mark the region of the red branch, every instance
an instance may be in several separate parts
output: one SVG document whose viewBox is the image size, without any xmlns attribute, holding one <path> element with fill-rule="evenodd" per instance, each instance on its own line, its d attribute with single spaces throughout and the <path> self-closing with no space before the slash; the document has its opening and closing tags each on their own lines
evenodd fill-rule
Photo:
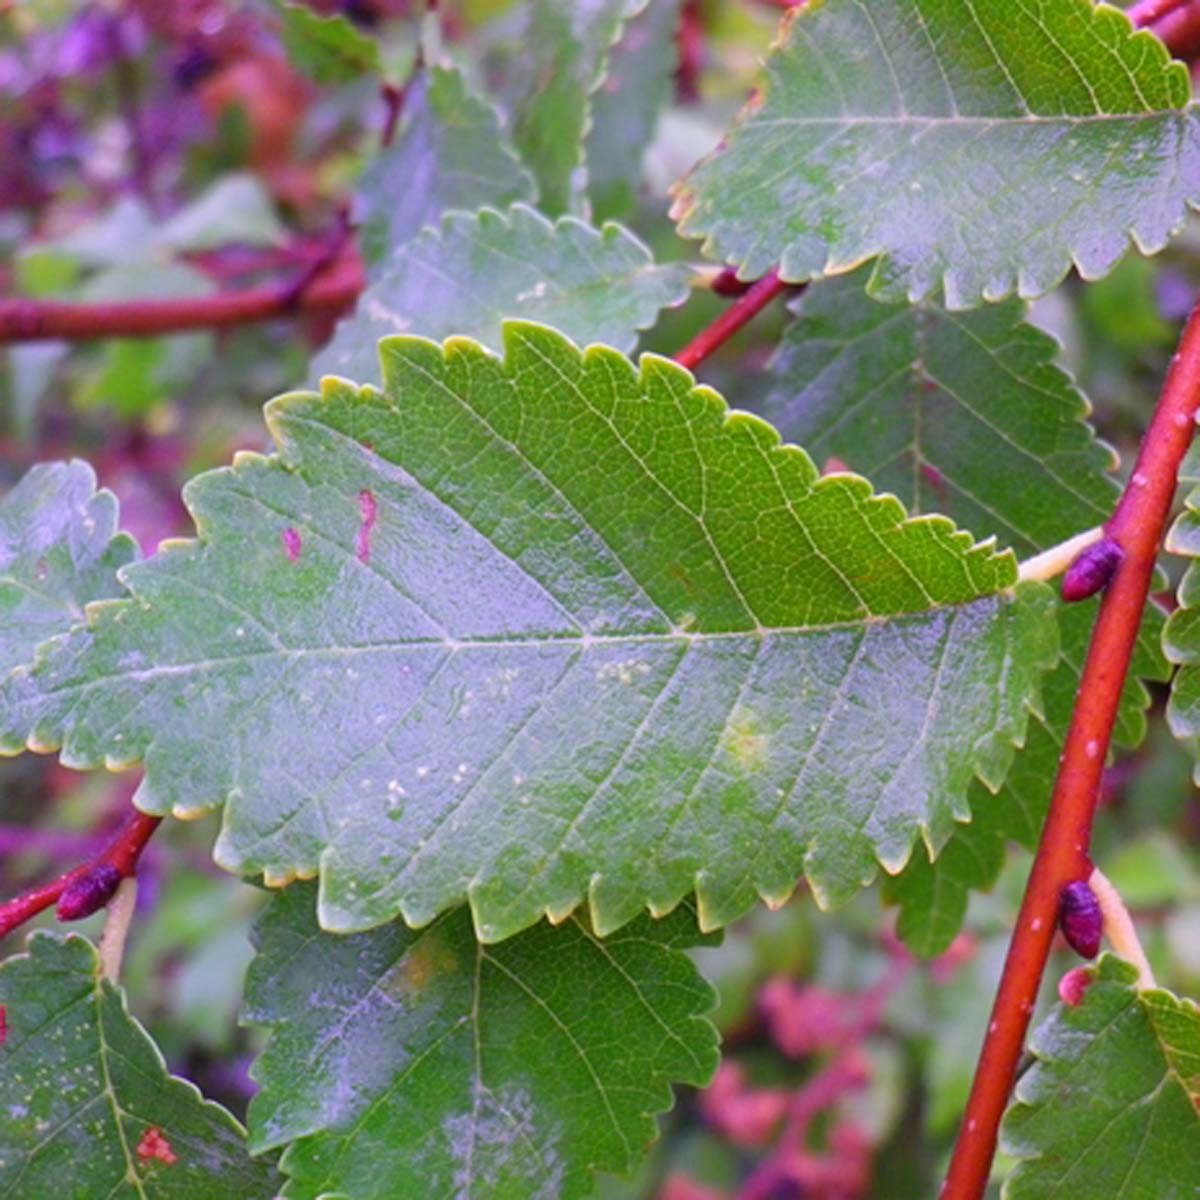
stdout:
<svg viewBox="0 0 1200 1200">
<path fill-rule="evenodd" d="M 36 915 L 57 902 L 68 885 L 91 872 L 98 866 L 114 867 L 123 878 L 135 874 L 138 861 L 150 838 L 163 818 L 149 816 L 135 810 L 127 816 L 110 841 L 95 857 L 66 873 L 58 879 L 0 905 L 0 939 Z"/>
<path fill-rule="evenodd" d="M 1125 11 L 1135 26 L 1150 30 L 1163 42 L 1174 57 L 1189 61 L 1200 55 L 1200 0 L 1142 0 Z"/>
<path fill-rule="evenodd" d="M 226 328 L 299 313 L 338 312 L 351 307 L 365 283 L 361 266 L 356 257 L 347 255 L 309 282 L 297 297 L 293 285 L 273 286 L 186 299 L 153 299 L 113 303 L 81 304 L 21 299 L 0 300 L 0 344 L 49 339 L 83 340 L 106 337 L 144 337 L 204 328 Z"/>
<path fill-rule="evenodd" d="M 985 1194 L 1001 1118 L 1008 1099 L 1055 930 L 1060 895 L 1065 885 L 1090 876 L 1090 838 L 1105 758 L 1182 460 L 1190 442 L 1200 402 L 1200 303 L 1191 313 L 1135 467 L 1105 531 L 1125 552 L 1107 588 L 1096 621 L 1049 810 L 1012 939 L 941 1200 L 977 1200 Z"/>
<path fill-rule="evenodd" d="M 722 345 L 777 296 L 788 289 L 789 285 L 781 281 L 777 271 L 772 271 L 754 284 L 714 321 L 704 329 L 675 356 L 675 361 L 688 369 L 693 369 Z"/>
</svg>

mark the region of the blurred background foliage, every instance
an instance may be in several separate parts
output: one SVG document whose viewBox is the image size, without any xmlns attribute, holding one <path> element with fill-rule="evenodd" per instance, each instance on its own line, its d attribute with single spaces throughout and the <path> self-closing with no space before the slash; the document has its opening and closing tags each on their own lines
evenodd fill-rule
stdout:
<svg viewBox="0 0 1200 1200">
<path fill-rule="evenodd" d="M 130 0 L 124 3 L 41 0 L 0 9 L 0 294 L 77 301 L 188 297 L 302 278 L 344 243 L 356 181 L 376 152 L 417 54 L 425 5 L 397 0 L 325 0 L 306 9 L 265 0 Z M 973 899 L 965 930 L 941 959 L 919 963 L 898 945 L 874 894 L 829 917 L 802 890 L 778 912 L 759 911 L 728 931 L 722 946 L 695 952 L 719 990 L 725 1065 L 705 1094 L 682 1092 L 638 1178 L 601 1181 L 603 1200 L 771 1200 L 933 1196 L 962 1107 L 1029 859 L 1015 850 L 996 889 Z M 265 440 L 258 410 L 267 397 L 305 383 L 309 360 L 333 330 L 330 316 L 295 316 L 240 328 L 139 339 L 15 344 L 0 351 L 0 488 L 37 460 L 84 456 L 121 500 L 123 521 L 149 554 L 161 539 L 191 532 L 178 490 L 187 478 Z M 177 1070 L 241 1114 L 251 1093 L 252 1035 L 238 1026 L 241 979 L 263 893 L 220 872 L 211 861 L 212 820 L 169 824 L 147 853 L 126 971 L 131 1002 Z M 1200 290 L 1200 219 L 1153 260 L 1131 256 L 1099 284 L 1070 279 L 1034 306 L 1033 318 L 1062 344 L 1060 359 L 1093 401 L 1096 428 L 1128 460 L 1162 381 L 1179 325 Z M 1107 769 L 1096 855 L 1130 903 L 1160 982 L 1180 992 L 1200 991 L 1200 804 L 1184 753 L 1158 720 L 1145 744 Z M 759 0 L 671 0 L 669 93 L 640 162 L 638 186 L 615 186 L 596 198 L 596 217 L 619 217 L 665 262 L 696 260 L 696 247 L 677 238 L 667 215 L 669 185 L 715 145 L 751 89 L 783 6 Z M 0 896 L 52 876 L 92 851 L 121 816 L 137 778 L 76 774 L 41 756 L 0 761 Z M 501 97 L 521 64 L 512 0 L 443 2 L 436 19 L 447 54 Z M 788 313 L 779 304 L 722 348 L 700 372 L 735 406 L 754 409 L 766 385 L 765 367 Z M 671 355 L 728 303 L 700 288 L 643 337 L 641 348 Z M 325 47 L 310 17 L 338 13 L 362 40 Z M 774 1172 L 782 1146 L 809 1171 L 803 1191 Z M 1075 959 L 1060 949 L 1048 975 L 1048 995 Z"/>
</svg>

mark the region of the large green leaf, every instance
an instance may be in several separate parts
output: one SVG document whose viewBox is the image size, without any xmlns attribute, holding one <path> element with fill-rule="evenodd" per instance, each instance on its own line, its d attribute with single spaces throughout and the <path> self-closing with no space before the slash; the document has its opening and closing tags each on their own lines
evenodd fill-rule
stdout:
<svg viewBox="0 0 1200 1200">
<path fill-rule="evenodd" d="M 679 22 L 680 0 L 650 0 L 642 12 L 625 24 L 620 40 L 612 49 L 604 82 L 593 98 L 592 124 L 585 147 L 589 190 L 595 220 L 626 217 L 633 206 L 642 177 L 642 159 L 671 91 L 677 61 L 675 34 Z"/>
<path fill-rule="evenodd" d="M 998 786 L 1058 640 L 1044 584 L 1015 587 L 1015 561 L 933 517 L 907 520 L 901 505 L 850 474 L 819 478 L 809 458 L 756 418 L 733 412 L 676 364 L 647 355 L 639 369 L 607 347 L 581 352 L 549 328 L 510 323 L 503 362 L 468 340 L 383 342 L 383 393 L 328 379 L 321 394 L 295 393 L 267 406 L 278 456 L 246 455 L 186 489 L 201 540 L 170 545 L 122 575 L 136 599 L 92 607 L 89 628 L 61 638 L 0 691 L 0 727 L 7 748 L 61 746 L 70 765 L 147 762 L 137 802 L 148 811 L 191 815 L 227 803 L 216 856 L 228 868 L 280 881 L 321 871 L 321 924 L 344 932 L 402 916 L 417 926 L 467 897 L 485 942 L 589 902 L 597 929 L 613 930 L 647 907 L 662 913 L 695 889 L 706 929 L 728 921 L 761 897 L 786 897 L 803 870 L 822 901 L 838 901 L 907 859 L 918 831 L 936 848 L 967 813 L 963 795 L 974 774 Z"/>
<path fill-rule="evenodd" d="M 637 342 L 637 331 L 653 324 L 662 308 L 681 302 L 688 295 L 688 269 L 682 265 L 656 266 L 644 245 L 621 226 L 609 222 L 600 231 L 570 216 L 553 223 L 529 207 L 517 204 L 506 215 L 486 208 L 475 214 L 448 215 L 438 230 L 430 229 L 397 251 L 360 299 L 354 316 L 342 322 L 329 346 L 314 359 L 313 378 L 329 373 L 366 382 L 379 383 L 378 340 L 398 332 L 413 333 L 439 340 L 456 334 L 471 337 L 498 351 L 502 345 L 501 325 L 506 318 L 518 317 L 551 325 L 581 343 L 597 341 L 630 351 Z"/>
<path fill-rule="evenodd" d="M 1074 263 L 1085 277 L 1096 278 L 1114 266 L 1132 238 L 1146 252 L 1159 250 L 1184 219 L 1186 205 L 1200 198 L 1200 153 L 1187 73 L 1149 32 L 1133 33 L 1127 16 L 1089 0 L 1052 0 L 1015 4 L 1004 0 L 829 0 L 798 9 L 767 65 L 765 84 L 722 146 L 681 184 L 676 207 L 682 233 L 706 237 L 709 250 L 754 277 L 778 265 L 789 282 L 841 272 L 881 255 L 871 286 L 882 295 L 920 297 L 941 288 L 952 309 L 1010 294 L 1035 295 L 1050 289 Z"/>
<path fill-rule="evenodd" d="M 169 1075 L 158 1049 L 126 1009 L 123 993 L 102 978 L 95 949 L 82 937 L 34 933 L 27 953 L 0 963 L 0 1004 L 5 1012 L 7 1032 L 0 1055 L 0 1195 L 8 1197 L 126 1200 L 273 1200 L 279 1179 L 271 1163 L 249 1158 L 244 1131 L 224 1109 L 203 1099 L 192 1084 Z"/>
<path fill-rule="evenodd" d="M 1024 558 L 1105 521 L 1116 500 L 1112 453 L 1098 440 L 1085 420 L 1090 406 L 1054 362 L 1055 342 L 1024 321 L 1024 304 L 1013 301 L 962 314 L 930 302 L 879 304 L 865 294 L 866 269 L 813 285 L 794 305 L 797 316 L 785 333 L 772 365 L 774 383 L 762 409 L 784 436 L 805 445 L 818 463 L 833 457 L 892 491 L 914 512 L 943 511 L 978 536 L 994 535 Z M 918 853 L 887 890 L 901 905 L 899 932 L 912 947 L 927 955 L 941 953 L 960 929 L 970 889 L 993 885 L 1010 839 L 1032 846 L 1040 833 L 1096 609 L 1097 602 L 1059 607 L 1063 638 L 1061 665 L 1045 684 L 1043 710 L 1032 722 L 1024 749 L 995 797 L 977 783 L 970 798 L 971 823 L 955 832 L 934 864 Z M 1135 746 L 1144 735 L 1148 694 L 1140 679 L 1165 677 L 1166 665 L 1156 647 L 1163 616 L 1153 607 L 1147 613 L 1116 731 L 1118 745 Z"/>
<path fill-rule="evenodd" d="M 655 1136 L 654 1114 L 669 1108 L 671 1081 L 705 1085 L 717 1065 L 716 1032 L 705 1018 L 716 998 L 682 950 L 698 942 L 694 910 L 686 905 L 662 922 L 644 916 L 619 933 L 601 941 L 576 917 L 555 928 L 543 923 L 495 947 L 476 943 L 467 911 L 455 909 L 417 932 L 397 922 L 358 936 L 321 934 L 315 921 L 315 888 L 297 884 L 277 898 L 261 923 L 259 953 L 248 980 L 247 1019 L 272 1030 L 254 1073 L 262 1088 L 250 1107 L 251 1139 L 257 1149 L 289 1145 L 282 1160 L 289 1199 L 342 1194 L 360 1200 L 406 1200 L 418 1194 L 469 1196 L 473 1200 L 569 1200 L 589 1193 L 594 1169 L 629 1171 Z"/>
<path fill-rule="evenodd" d="M 1033 1037 L 1031 1047 L 1038 1060 L 1020 1081 L 1001 1130 L 1006 1151 L 1021 1161 L 1003 1188 L 1005 1198 L 1037 1200 L 1050 1196 L 1102 1197 L 1106 1200 L 1183 1200 L 1196 1195 L 1200 1162 L 1200 1008 L 1163 990 L 1138 991 L 1134 967 L 1106 955 L 1094 970 L 1081 1005 L 1059 1006 Z"/>
<path fill-rule="evenodd" d="M 391 252 L 437 221 L 447 210 L 474 210 L 483 206 L 502 207 L 514 201 L 534 199 L 535 184 L 509 145 L 494 107 L 473 95 L 459 69 L 436 64 L 416 75 L 406 88 L 403 116 L 392 144 L 374 158 L 361 179 L 357 195 L 362 253 L 372 276 L 386 264 Z"/>
<path fill-rule="evenodd" d="M 137 548 L 132 538 L 117 531 L 117 500 L 108 490 L 96 491 L 96 478 L 90 466 L 79 461 L 34 466 L 0 501 L 0 675 L 33 660 L 35 646 L 83 621 L 86 603 L 123 594 L 117 578 L 117 569 L 136 558 Z"/>
<path fill-rule="evenodd" d="M 582 192 L 583 147 L 591 122 L 591 96 L 603 81 L 610 48 L 620 35 L 624 21 L 640 13 L 649 0 L 529 0 L 519 65 L 523 76 L 517 85 L 512 120 L 514 142 L 539 183 L 540 207 L 552 217 L 578 207 Z"/>
</svg>

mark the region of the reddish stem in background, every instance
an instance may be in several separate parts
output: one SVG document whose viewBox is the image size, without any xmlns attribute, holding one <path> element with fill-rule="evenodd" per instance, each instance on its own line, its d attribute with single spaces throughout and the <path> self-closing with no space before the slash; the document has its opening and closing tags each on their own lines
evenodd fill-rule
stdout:
<svg viewBox="0 0 1200 1200">
<path fill-rule="evenodd" d="M 146 337 L 201 328 L 228 328 L 299 313 L 339 312 L 352 306 L 365 283 L 358 255 L 347 254 L 307 283 L 298 295 L 294 283 L 187 299 L 158 299 L 96 304 L 81 304 L 19 299 L 0 300 L 0 344 L 51 339 L 83 340 L 105 337 Z"/>
<path fill-rule="evenodd" d="M 788 289 L 789 285 L 781 281 L 777 271 L 773 271 L 754 284 L 712 323 L 704 329 L 673 358 L 676 362 L 689 369 L 693 369 L 722 345 L 777 296 Z"/>
<path fill-rule="evenodd" d="M 944 1200 L 980 1200 L 987 1185 L 1000 1122 L 1008 1099 L 1055 930 L 1062 887 L 1091 875 L 1090 837 L 1106 754 L 1181 464 L 1192 436 L 1200 399 L 1200 303 L 1189 318 L 1131 476 L 1105 531 L 1125 551 L 1103 597 L 1092 636 L 1049 810 L 1014 931 L 970 1095 L 942 1194 Z"/>
<path fill-rule="evenodd" d="M 123 878 L 135 875 L 138 861 L 150 838 L 161 823 L 162 818 L 149 816 L 134 809 L 125 819 L 105 848 L 92 859 L 69 871 L 53 882 L 31 890 L 5 903 L 0 906 L 0 939 L 39 913 L 55 904 L 69 884 L 100 865 L 113 866 Z"/>
<path fill-rule="evenodd" d="M 1149 30 L 1162 41 L 1173 56 L 1188 62 L 1200 55 L 1200 0 L 1143 0 L 1128 9 L 1126 13 L 1135 26 Z"/>
</svg>

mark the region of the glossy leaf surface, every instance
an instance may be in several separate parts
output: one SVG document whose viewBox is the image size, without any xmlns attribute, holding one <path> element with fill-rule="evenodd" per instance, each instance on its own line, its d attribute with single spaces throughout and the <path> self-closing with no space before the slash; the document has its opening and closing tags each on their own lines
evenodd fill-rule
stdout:
<svg viewBox="0 0 1200 1200">
<path fill-rule="evenodd" d="M 755 417 L 734 413 L 675 364 L 647 356 L 639 369 L 611 349 L 579 350 L 545 327 L 510 324 L 503 361 L 471 342 L 385 341 L 383 393 L 330 381 L 321 395 L 294 393 L 267 406 L 278 457 L 249 456 L 193 481 L 185 494 L 201 534 L 122 574 L 136 599 L 94 608 L 89 629 L 59 640 L 0 694 L 6 745 L 62 746 L 66 763 L 147 762 L 137 802 L 148 811 L 193 814 L 227 803 L 217 858 L 230 869 L 278 880 L 321 872 L 321 923 L 337 931 L 369 927 L 400 914 L 416 926 L 467 898 L 486 942 L 588 901 L 598 930 L 614 930 L 647 906 L 664 912 L 696 888 L 706 929 L 742 913 L 760 896 L 784 898 L 803 871 L 823 902 L 849 897 L 884 865 L 898 871 L 919 832 L 937 846 L 951 833 L 974 775 L 999 785 L 1057 642 L 1043 585 L 1015 586 L 1014 560 L 933 517 L 908 520 L 899 504 L 852 475 L 818 478 L 810 460 Z"/>
<path fill-rule="evenodd" d="M 1087 279 L 1106 274 L 1134 240 L 1145 252 L 1157 251 L 1182 224 L 1187 205 L 1200 197 L 1200 138 L 1186 71 L 1149 32 L 1136 33 L 1116 9 L 1082 0 L 1014 4 L 1006 0 L 830 0 L 798 9 L 768 62 L 761 95 L 751 103 L 722 146 L 682 183 L 675 208 L 683 234 L 705 238 L 710 251 L 754 278 L 777 266 L 791 282 L 844 271 L 881 255 L 871 286 L 883 296 L 918 298 L 940 290 L 953 309 L 1011 294 L 1038 295 L 1052 288 L 1074 263 Z"/>
<path fill-rule="evenodd" d="M 243 1129 L 222 1107 L 203 1099 L 192 1083 L 169 1075 L 157 1047 L 127 1011 L 123 994 L 100 976 L 97 952 L 85 938 L 34 933 L 27 952 L 0 963 L 0 1004 L 4 1007 L 7 1032 L 0 1054 L 0 1195 L 15 1197 L 111 1198 L 115 1200 L 273 1200 L 280 1180 L 268 1161 L 250 1159 Z"/>
<path fill-rule="evenodd" d="M 397 922 L 357 936 L 321 934 L 315 921 L 315 888 L 297 884 L 277 898 L 259 928 L 259 953 L 248 980 L 247 1019 L 272 1031 L 254 1071 L 262 1089 L 251 1104 L 252 1141 L 261 1149 L 289 1144 L 282 1160 L 290 1199 L 343 1194 L 365 1200 L 403 1200 L 421 1193 L 469 1196 L 473 1200 L 567 1200 L 589 1194 L 594 1169 L 629 1171 L 656 1135 L 654 1115 L 671 1106 L 670 1082 L 707 1083 L 717 1064 L 716 1031 L 704 1017 L 716 998 L 683 951 L 700 940 L 690 905 L 661 921 L 643 917 L 603 941 L 575 917 L 555 928 L 542 923 L 495 947 L 477 944 L 467 911 L 455 909 L 416 932 Z"/>
<path fill-rule="evenodd" d="M 1058 1193 L 1126 1200 L 1148 1196 L 1182 1199 L 1194 1194 L 1200 1171 L 1200 1015 L 1195 1003 L 1162 990 L 1138 991 L 1134 967 L 1107 955 L 1093 971 L 1082 1002 L 1075 1008 L 1060 1004 L 1031 1040 L 1036 1062 L 1016 1086 L 1015 1100 L 1001 1128 L 1005 1150 L 1021 1161 L 1003 1189 L 1006 1200 L 1033 1200 Z"/>
</svg>

